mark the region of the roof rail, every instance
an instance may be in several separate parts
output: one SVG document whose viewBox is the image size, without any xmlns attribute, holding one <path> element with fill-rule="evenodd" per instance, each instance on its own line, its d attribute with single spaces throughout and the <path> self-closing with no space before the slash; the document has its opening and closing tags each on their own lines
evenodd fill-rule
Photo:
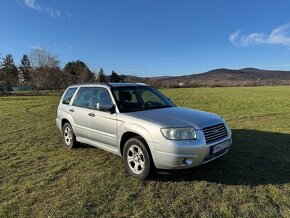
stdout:
<svg viewBox="0 0 290 218">
<path fill-rule="evenodd" d="M 86 83 L 79 83 L 71 84 L 70 86 L 85 85 L 91 85 L 96 84 L 101 85 L 105 85 L 112 86 L 106 82 L 88 82 Z"/>
<path fill-rule="evenodd" d="M 144 83 L 137 82 L 136 84 L 147 85 L 148 87 L 148 84 Z"/>
</svg>

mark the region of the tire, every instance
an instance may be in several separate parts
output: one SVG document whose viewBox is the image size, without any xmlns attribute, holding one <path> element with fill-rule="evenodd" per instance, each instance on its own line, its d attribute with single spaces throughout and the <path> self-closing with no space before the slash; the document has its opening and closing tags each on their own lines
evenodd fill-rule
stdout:
<svg viewBox="0 0 290 218">
<path fill-rule="evenodd" d="M 63 141 L 65 145 L 69 148 L 73 148 L 76 147 L 77 142 L 76 141 L 75 135 L 71 126 L 69 123 L 65 123 L 63 126 L 62 132 L 63 134 Z"/>
<path fill-rule="evenodd" d="M 144 141 L 141 137 L 136 137 L 129 139 L 125 144 L 123 151 L 123 160 L 125 168 L 129 175 L 133 177 L 141 180 L 145 180 L 149 175 L 153 166 L 151 156 L 148 150 Z"/>
</svg>

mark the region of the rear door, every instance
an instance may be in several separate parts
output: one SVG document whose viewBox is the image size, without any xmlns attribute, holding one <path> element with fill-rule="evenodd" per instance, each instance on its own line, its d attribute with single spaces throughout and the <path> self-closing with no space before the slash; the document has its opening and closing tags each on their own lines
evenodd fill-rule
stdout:
<svg viewBox="0 0 290 218">
<path fill-rule="evenodd" d="M 81 137 L 88 138 L 89 122 L 89 108 L 91 104 L 91 99 L 93 91 L 93 87 L 81 87 L 78 92 L 76 97 L 69 111 L 73 119 L 75 124 L 74 129 L 75 134 L 77 137 Z"/>
<path fill-rule="evenodd" d="M 113 107 L 113 102 L 111 96 L 109 92 L 106 88 L 100 87 L 96 87 L 93 92 L 91 109 L 89 109 L 89 115 L 90 113 L 89 120 L 89 138 L 97 142 L 108 145 L 113 147 L 117 147 L 117 142 L 116 119 L 116 113 L 107 112 L 101 111 L 98 110 L 98 104 L 103 103 L 101 104 L 112 105 Z"/>
</svg>

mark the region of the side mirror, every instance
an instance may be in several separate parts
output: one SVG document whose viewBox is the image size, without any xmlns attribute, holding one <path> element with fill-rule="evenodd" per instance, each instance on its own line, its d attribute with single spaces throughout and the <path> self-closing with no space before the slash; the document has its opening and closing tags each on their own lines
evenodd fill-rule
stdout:
<svg viewBox="0 0 290 218">
<path fill-rule="evenodd" d="M 116 112 L 115 107 L 116 106 L 112 104 L 98 103 L 97 104 L 97 110 L 105 112 L 111 112 L 111 114 L 115 113 Z"/>
</svg>

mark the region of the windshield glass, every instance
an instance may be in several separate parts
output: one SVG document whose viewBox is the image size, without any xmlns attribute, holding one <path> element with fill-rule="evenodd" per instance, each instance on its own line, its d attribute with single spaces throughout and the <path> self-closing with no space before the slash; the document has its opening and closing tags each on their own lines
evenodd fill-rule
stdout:
<svg viewBox="0 0 290 218">
<path fill-rule="evenodd" d="M 173 103 L 165 97 L 159 92 L 155 89 L 149 86 L 129 86 L 127 87 L 113 87 L 112 90 L 114 96 L 120 112 L 132 112 L 146 110 L 156 109 L 170 107 L 174 107 Z"/>
</svg>

